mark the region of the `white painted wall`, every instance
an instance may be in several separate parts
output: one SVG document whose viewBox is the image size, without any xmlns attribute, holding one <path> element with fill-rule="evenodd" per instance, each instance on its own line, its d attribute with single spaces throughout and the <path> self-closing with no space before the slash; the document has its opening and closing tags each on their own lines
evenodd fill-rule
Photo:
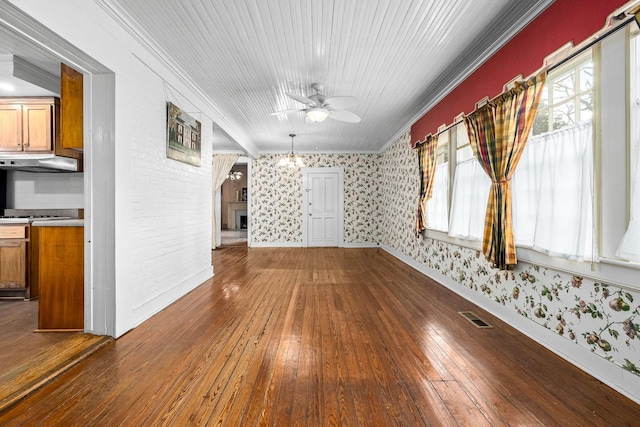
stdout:
<svg viewBox="0 0 640 427">
<path fill-rule="evenodd" d="M 35 173 L 16 171 L 7 171 L 7 208 L 18 209 L 80 209 L 84 207 L 84 188 L 83 173 Z"/>
<path fill-rule="evenodd" d="M 139 324 L 212 276 L 210 240 L 211 232 L 211 157 L 212 121 L 216 119 L 214 108 L 200 97 L 189 84 L 178 77 L 162 62 L 142 47 L 140 43 L 113 21 L 108 13 L 98 3 L 79 0 L 63 0 L 55 2 L 44 0 L 12 0 L 11 2 L 113 72 L 115 77 L 115 174 L 98 178 L 112 181 L 115 189 L 114 215 L 115 229 L 115 336 L 119 336 Z M 167 159 L 165 153 L 166 101 L 171 101 L 202 122 L 202 164 L 199 168 Z"/>
</svg>

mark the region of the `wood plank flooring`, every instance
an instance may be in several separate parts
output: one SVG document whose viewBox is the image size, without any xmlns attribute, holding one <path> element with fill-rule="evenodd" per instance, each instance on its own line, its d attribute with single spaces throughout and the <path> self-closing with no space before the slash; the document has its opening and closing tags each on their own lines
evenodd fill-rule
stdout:
<svg viewBox="0 0 640 427">
<path fill-rule="evenodd" d="M 252 248 L 233 246 L 212 251 L 216 276 L 132 331 L 103 348 L 0 414 L 0 425 L 123 426 L 191 425 L 268 426 L 323 426 L 338 425 L 397 426 L 441 425 L 498 426 L 639 425 L 640 406 L 574 367 L 495 318 L 378 249 L 296 248 Z M 472 311 L 494 328 L 480 330 L 457 312 Z"/>
<path fill-rule="evenodd" d="M 53 379 L 114 339 L 110 337 L 93 335 L 80 332 L 76 332 L 26 360 L 21 364 L 0 374 L 0 412 L 13 405 L 22 398 Z"/>
<path fill-rule="evenodd" d="M 0 374 L 17 367 L 47 348 L 71 336 L 75 332 L 38 333 L 34 333 L 38 326 L 38 300 L 10 299 L 0 299 Z"/>
</svg>

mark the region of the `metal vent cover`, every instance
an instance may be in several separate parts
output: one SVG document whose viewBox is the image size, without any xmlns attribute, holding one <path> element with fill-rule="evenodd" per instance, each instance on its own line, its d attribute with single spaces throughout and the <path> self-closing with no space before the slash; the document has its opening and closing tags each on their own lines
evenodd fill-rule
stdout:
<svg viewBox="0 0 640 427">
<path fill-rule="evenodd" d="M 478 328 L 493 328 L 493 327 L 480 318 L 474 313 L 470 311 L 463 311 L 458 313 L 460 314 L 468 320 L 474 325 Z"/>
</svg>

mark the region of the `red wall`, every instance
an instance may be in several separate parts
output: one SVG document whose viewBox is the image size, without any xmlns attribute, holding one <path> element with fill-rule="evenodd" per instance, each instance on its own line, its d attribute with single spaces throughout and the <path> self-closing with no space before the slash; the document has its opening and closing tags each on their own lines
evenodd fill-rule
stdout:
<svg viewBox="0 0 640 427">
<path fill-rule="evenodd" d="M 571 40 L 576 46 L 605 26 L 607 16 L 627 2 L 623 0 L 556 0 L 550 6 L 429 111 L 411 127 L 411 137 L 412 145 L 425 139 L 428 134 L 435 134 L 439 125 L 452 123 L 455 117 L 462 112 L 468 114 L 474 110 L 476 102 L 487 96 L 492 98 L 502 92 L 504 84 L 520 74 L 527 77 L 543 66 L 543 59 Z"/>
</svg>

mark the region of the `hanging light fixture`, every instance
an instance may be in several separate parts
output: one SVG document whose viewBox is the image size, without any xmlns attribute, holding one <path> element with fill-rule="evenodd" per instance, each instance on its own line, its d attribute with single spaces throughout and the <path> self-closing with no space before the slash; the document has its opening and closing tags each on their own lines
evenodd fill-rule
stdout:
<svg viewBox="0 0 640 427">
<path fill-rule="evenodd" d="M 243 174 L 242 172 L 238 171 L 231 170 L 227 176 L 226 178 L 230 180 L 240 180 Z"/>
<path fill-rule="evenodd" d="M 317 107 L 309 109 L 306 113 L 307 117 L 312 121 L 316 123 L 319 123 L 323 121 L 329 116 L 329 112 L 322 108 Z"/>
<path fill-rule="evenodd" d="M 288 167 L 292 168 L 299 167 L 304 167 L 304 163 L 300 157 L 294 154 L 293 147 L 293 140 L 296 135 L 294 134 L 288 134 L 291 138 L 291 153 L 288 154 L 281 158 L 278 164 L 283 167 Z"/>
</svg>

